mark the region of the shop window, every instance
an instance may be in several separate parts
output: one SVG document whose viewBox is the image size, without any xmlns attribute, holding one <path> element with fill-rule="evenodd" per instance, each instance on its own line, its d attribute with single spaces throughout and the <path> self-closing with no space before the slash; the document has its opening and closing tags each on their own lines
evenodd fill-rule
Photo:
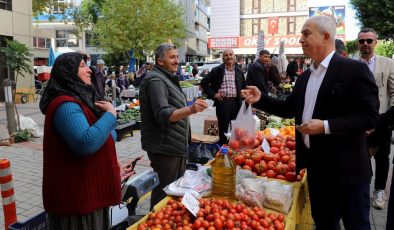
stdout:
<svg viewBox="0 0 394 230">
<path fill-rule="evenodd" d="M 259 14 L 260 12 L 260 5 L 261 1 L 259 0 L 253 0 L 253 6 L 252 4 L 253 14 Z"/>
<path fill-rule="evenodd" d="M 12 0 L 0 0 L 0 9 L 11 11 L 12 11 Z"/>
<path fill-rule="evenodd" d="M 287 28 L 287 34 L 295 34 L 295 28 L 296 24 L 295 21 L 295 17 L 288 17 Z"/>
<path fill-rule="evenodd" d="M 79 45 L 79 39 L 77 35 L 77 31 L 75 30 L 57 30 L 56 33 L 56 46 L 59 47 L 78 47 Z"/>
<path fill-rule="evenodd" d="M 252 35 L 258 35 L 260 31 L 261 21 L 261 19 L 253 19 L 252 30 Z"/>
<path fill-rule="evenodd" d="M 288 0 L 288 10 L 289 12 L 294 11 L 296 11 L 296 0 Z"/>
<path fill-rule="evenodd" d="M 45 49 L 46 48 L 50 48 L 51 44 L 51 39 L 49 38 L 33 37 L 33 47 L 37 48 L 41 48 Z"/>
</svg>

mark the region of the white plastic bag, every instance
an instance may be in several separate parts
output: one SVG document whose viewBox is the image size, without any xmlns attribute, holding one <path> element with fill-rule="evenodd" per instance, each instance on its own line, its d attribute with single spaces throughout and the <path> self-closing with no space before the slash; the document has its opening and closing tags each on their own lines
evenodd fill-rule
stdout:
<svg viewBox="0 0 394 230">
<path fill-rule="evenodd" d="M 198 171 L 190 170 L 186 170 L 184 175 L 180 178 L 172 183 L 166 186 L 163 190 L 167 195 L 178 196 L 182 196 L 188 191 L 192 190 L 195 195 L 199 197 L 206 197 L 210 195 L 211 191 L 212 181 L 211 177 L 207 173 L 205 167 L 198 164 Z"/>
<path fill-rule="evenodd" d="M 264 195 L 264 184 L 266 181 L 266 179 L 256 178 L 255 179 L 251 178 L 245 178 L 247 179 L 243 179 L 241 184 L 237 187 L 237 195 L 236 193 L 238 200 L 239 200 L 245 204 L 252 207 L 258 207 L 263 208 L 263 203 L 265 198 Z"/>
<path fill-rule="evenodd" d="M 266 182 L 264 185 L 264 194 L 265 198 L 263 204 L 264 207 L 267 208 L 286 214 L 290 211 L 290 209 L 292 202 L 292 197 L 293 187 L 290 185 L 284 185 L 279 182 L 275 181 L 270 181 L 272 182 Z"/>
<path fill-rule="evenodd" d="M 33 137 L 38 138 L 43 137 L 43 133 L 37 124 L 32 118 L 19 115 L 19 122 L 20 124 L 19 129 L 22 130 L 31 130 Z"/>
<path fill-rule="evenodd" d="M 231 120 L 231 137 L 229 143 L 229 147 L 236 151 L 253 148 L 255 143 L 256 121 L 253 117 L 252 110 L 250 105 L 248 105 L 243 101 L 240 109 L 237 115 L 236 120 Z"/>
</svg>

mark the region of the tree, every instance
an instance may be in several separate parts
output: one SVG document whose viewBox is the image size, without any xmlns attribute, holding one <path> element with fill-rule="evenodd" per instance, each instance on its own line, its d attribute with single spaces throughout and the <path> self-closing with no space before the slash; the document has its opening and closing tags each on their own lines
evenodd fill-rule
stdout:
<svg viewBox="0 0 394 230">
<path fill-rule="evenodd" d="M 152 51 L 161 43 L 166 42 L 170 40 L 175 42 L 186 37 L 186 27 L 183 16 L 183 9 L 171 1 L 167 0 L 151 0 L 147 1 L 133 0 L 104 0 L 101 10 L 101 14 L 92 30 L 96 37 L 101 49 L 109 53 L 116 54 L 128 53 L 131 48 L 138 59 L 141 55 L 142 51 Z"/>
<path fill-rule="evenodd" d="M 390 58 L 392 58 L 394 54 L 394 42 L 392 41 L 383 41 L 385 42 L 378 43 L 377 47 L 375 49 L 376 54 Z"/>
<path fill-rule="evenodd" d="M 347 54 L 350 55 L 352 55 L 358 52 L 358 48 L 357 46 L 358 40 L 355 40 L 351 41 L 347 41 L 345 45 Z"/>
<path fill-rule="evenodd" d="M 5 39 L 6 43 L 6 47 L 4 47 L 0 48 L 0 53 L 4 54 L 2 56 L 4 60 L 5 64 L 9 69 L 10 70 L 16 71 L 17 75 L 16 76 L 16 80 L 15 80 L 17 83 L 18 75 L 20 75 L 25 78 L 25 73 L 27 73 L 31 75 L 33 73 L 31 63 L 31 58 L 32 54 L 30 53 L 29 49 L 26 45 L 19 42 L 15 40 L 11 40 Z"/>
<path fill-rule="evenodd" d="M 356 17 L 361 23 L 363 27 L 367 27 L 372 28 L 376 31 L 379 36 L 379 39 L 389 39 L 394 40 L 394 24 L 392 20 L 394 17 L 394 1 L 390 0 L 375 0 L 371 1 L 359 0 L 351 0 L 350 2 L 353 6 L 356 12 Z"/>
</svg>

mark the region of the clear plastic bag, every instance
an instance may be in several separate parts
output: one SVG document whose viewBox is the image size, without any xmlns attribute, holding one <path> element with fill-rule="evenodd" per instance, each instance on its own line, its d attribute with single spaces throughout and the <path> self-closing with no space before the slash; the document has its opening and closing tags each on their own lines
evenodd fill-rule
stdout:
<svg viewBox="0 0 394 230">
<path fill-rule="evenodd" d="M 245 204 L 252 207 L 258 207 L 263 208 L 263 203 L 265 198 L 264 195 L 264 184 L 266 180 L 259 178 L 247 178 L 242 180 L 242 184 L 241 182 L 240 185 L 237 185 L 237 195 L 236 193 L 238 200 L 239 200 Z"/>
<path fill-rule="evenodd" d="M 255 128 L 256 124 L 256 120 L 253 117 L 251 106 L 246 104 L 243 100 L 240 110 L 237 115 L 236 120 L 231 120 L 231 135 L 229 143 L 229 147 L 236 151 L 253 148 L 255 143 L 255 136 L 256 132 Z"/>
<path fill-rule="evenodd" d="M 271 181 L 264 184 L 264 194 L 265 198 L 263 204 L 264 207 L 267 208 L 286 214 L 289 212 L 292 202 L 292 197 L 293 187 L 290 185 L 284 185 L 279 182 L 275 181 Z"/>
<path fill-rule="evenodd" d="M 163 191 L 168 195 L 174 196 L 178 196 L 182 197 L 187 191 L 193 191 L 196 196 L 201 197 L 206 197 L 210 195 L 211 191 L 212 181 L 210 176 L 209 176 L 205 167 L 198 164 L 198 171 L 190 170 L 186 170 L 184 176 L 183 176 L 177 180 L 163 188 Z"/>
</svg>

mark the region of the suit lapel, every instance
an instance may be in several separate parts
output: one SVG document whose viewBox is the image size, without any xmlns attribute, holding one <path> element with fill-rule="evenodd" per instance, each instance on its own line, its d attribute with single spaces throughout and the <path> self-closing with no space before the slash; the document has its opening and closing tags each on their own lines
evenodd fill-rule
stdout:
<svg viewBox="0 0 394 230">
<path fill-rule="evenodd" d="M 377 77 L 379 72 L 380 72 L 381 65 L 380 61 L 382 60 L 377 56 L 375 54 L 375 66 L 373 74 L 376 81 L 376 77 Z"/>
<path fill-rule="evenodd" d="M 324 97 L 325 97 L 332 94 L 332 87 L 331 87 L 333 83 L 336 76 L 337 65 L 340 61 L 339 57 L 335 54 L 334 54 L 330 62 L 327 70 L 321 85 L 318 92 L 312 117 L 313 118 L 315 114 L 315 111 L 319 111 L 319 107 L 321 104 L 322 99 L 324 102 Z"/>
</svg>

